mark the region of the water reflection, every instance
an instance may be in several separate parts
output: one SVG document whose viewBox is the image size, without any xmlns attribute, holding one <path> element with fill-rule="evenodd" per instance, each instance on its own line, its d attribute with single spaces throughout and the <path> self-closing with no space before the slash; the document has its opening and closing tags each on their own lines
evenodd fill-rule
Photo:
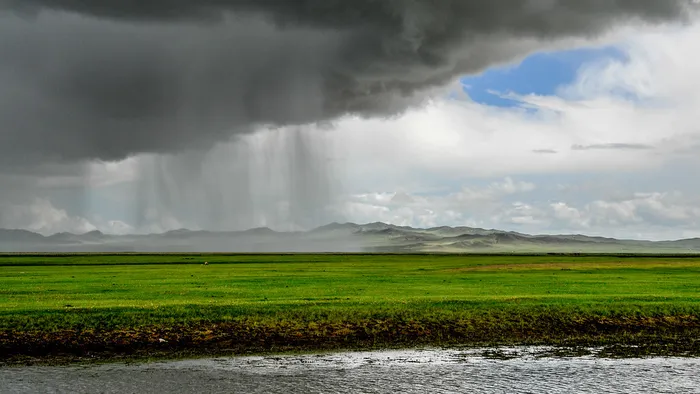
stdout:
<svg viewBox="0 0 700 394">
<path fill-rule="evenodd" d="M 542 356 L 542 349 L 521 348 L 498 351 L 500 355 L 513 355 L 497 359 L 483 356 L 489 353 L 479 350 L 422 350 L 363 352 L 299 356 L 225 358 L 127 365 L 119 364 L 92 366 L 0 368 L 0 390 L 4 393 L 31 393 L 44 392 L 67 393 L 125 393 L 129 392 L 206 393 L 463 393 L 537 392 L 558 393 L 700 393 L 700 359 L 662 358 L 612 360 L 592 357 L 560 357 Z"/>
</svg>

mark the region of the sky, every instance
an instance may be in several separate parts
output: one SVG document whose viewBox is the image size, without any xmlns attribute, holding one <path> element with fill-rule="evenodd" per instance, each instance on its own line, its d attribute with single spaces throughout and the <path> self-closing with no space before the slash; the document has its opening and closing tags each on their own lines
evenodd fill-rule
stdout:
<svg viewBox="0 0 700 394">
<path fill-rule="evenodd" d="M 55 105 L 37 82 L 25 83 L 2 70 L 17 70 L 0 61 L 0 88 L 14 92 L 12 101 L 0 96 L 1 152 L 5 157 L 0 174 L 0 227 L 26 229 L 42 233 L 102 231 L 115 234 L 162 232 L 179 228 L 233 230 L 266 226 L 279 230 L 309 229 L 334 221 L 364 223 L 377 221 L 414 227 L 469 226 L 533 233 L 576 233 L 638 239 L 680 239 L 700 236 L 700 129 L 696 114 L 700 104 L 700 24 L 694 14 L 681 21 L 660 11 L 644 23 L 611 22 L 593 36 L 587 29 L 598 29 L 600 10 L 591 11 L 591 22 L 569 32 L 552 5 L 551 38 L 509 31 L 531 20 L 497 19 L 504 26 L 475 33 L 468 29 L 466 39 L 438 41 L 444 34 L 431 35 L 432 18 L 416 18 L 427 52 L 403 48 L 387 37 L 382 52 L 358 49 L 354 57 L 337 59 L 347 34 L 334 30 L 336 25 L 354 21 L 316 19 L 279 39 L 276 31 L 284 28 L 258 21 L 253 34 L 236 25 L 215 35 L 204 27 L 191 27 L 196 34 L 188 50 L 201 51 L 201 61 L 183 71 L 161 65 L 136 69 L 152 61 L 148 45 L 161 49 L 173 62 L 185 62 L 184 49 L 153 44 L 178 33 L 162 20 L 124 21 L 110 17 L 109 6 L 99 13 L 90 9 L 50 10 L 30 18 L 2 15 L 15 23 L 18 36 L 40 49 L 23 51 L 47 60 L 64 74 L 23 66 L 20 71 L 48 77 L 51 94 L 60 96 Z M 42 44 L 51 28 L 71 36 L 74 27 L 79 34 L 104 28 L 104 38 L 87 39 L 88 56 L 81 53 L 64 60 Z M 84 76 L 105 48 L 112 49 L 108 61 L 140 72 L 105 74 L 121 83 L 96 87 Z M 208 63 L 228 65 L 222 54 L 229 46 L 238 51 L 251 51 L 250 67 L 214 83 L 208 75 L 229 70 Z M 185 81 L 180 74 L 193 78 L 174 102 L 150 84 L 164 74 L 163 84 Z M 261 45 L 250 50 L 236 39 L 247 33 Z M 121 47 L 122 27 L 139 45 Z M 267 12 L 299 12 L 298 23 L 307 23 L 301 10 L 263 10 Z M 338 36 L 314 34 L 319 24 Z M 36 117 L 12 117 L 28 107 Z M 330 70 L 347 72 L 346 78 L 330 78 Z M 0 48 L 14 48 L 11 39 L 0 39 Z M 410 32 L 404 19 L 399 44 Z M 121 90 L 132 81 L 143 90 Z M 586 21 L 586 10 L 580 10 L 576 20 Z M 418 10 L 418 17 L 440 10 Z M 352 66 L 337 66 L 356 58 Z M 222 34 L 231 41 L 216 42 Z M 182 10 L 186 16 L 198 10 Z"/>
</svg>

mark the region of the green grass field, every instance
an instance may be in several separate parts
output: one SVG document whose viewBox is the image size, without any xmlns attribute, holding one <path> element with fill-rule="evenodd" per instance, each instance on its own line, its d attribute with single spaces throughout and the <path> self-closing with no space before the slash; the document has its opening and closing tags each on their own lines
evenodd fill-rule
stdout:
<svg viewBox="0 0 700 394">
<path fill-rule="evenodd" d="M 700 330 L 700 257 L 370 255 L 164 255 L 69 255 L 47 256 L 17 255 L 0 256 L 0 345 L 14 354 L 35 353 L 42 355 L 94 346 L 100 340 L 104 350 L 143 346 L 153 348 L 162 342 L 178 348 L 222 348 L 244 351 L 304 348 L 362 347 L 366 346 L 488 342 L 555 343 L 594 338 L 590 343 L 631 340 L 640 335 L 660 339 L 694 340 Z M 105 338 L 118 338 L 106 345 Z"/>
</svg>

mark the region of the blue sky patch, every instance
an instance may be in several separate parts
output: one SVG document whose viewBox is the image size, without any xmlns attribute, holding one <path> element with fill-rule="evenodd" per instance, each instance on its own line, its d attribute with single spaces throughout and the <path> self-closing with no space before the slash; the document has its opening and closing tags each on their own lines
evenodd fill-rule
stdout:
<svg viewBox="0 0 700 394">
<path fill-rule="evenodd" d="M 500 97 L 498 93 L 505 94 L 511 92 L 522 95 L 530 94 L 545 95 L 555 94 L 560 86 L 573 83 L 581 66 L 588 63 L 605 59 L 625 60 L 625 54 L 617 48 L 612 46 L 605 47 L 590 48 L 553 52 L 540 52 L 530 55 L 518 64 L 490 68 L 480 74 L 463 78 L 462 82 L 466 93 L 476 102 L 487 105 L 506 107 L 518 106 L 518 101 Z"/>
</svg>

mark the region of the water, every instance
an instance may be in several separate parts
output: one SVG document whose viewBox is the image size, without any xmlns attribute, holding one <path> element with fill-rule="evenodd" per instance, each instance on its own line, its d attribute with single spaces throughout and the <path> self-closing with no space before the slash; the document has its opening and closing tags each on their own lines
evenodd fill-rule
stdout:
<svg viewBox="0 0 700 394">
<path fill-rule="evenodd" d="M 5 393 L 338 393 L 615 393 L 700 393 L 700 359 L 685 358 L 605 359 L 590 357 L 544 357 L 527 349 L 519 349 L 517 357 L 506 359 L 485 358 L 479 350 L 422 350 L 363 352 L 300 356 L 225 358 L 137 364 L 118 364 L 89 366 L 0 368 L 0 392 Z"/>
</svg>

